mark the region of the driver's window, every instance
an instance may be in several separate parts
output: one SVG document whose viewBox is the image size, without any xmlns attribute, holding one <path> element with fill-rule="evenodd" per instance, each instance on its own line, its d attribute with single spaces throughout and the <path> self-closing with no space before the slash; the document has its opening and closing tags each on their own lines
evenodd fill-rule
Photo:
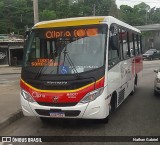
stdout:
<svg viewBox="0 0 160 145">
<path fill-rule="evenodd" d="M 39 58 L 40 56 L 40 39 L 36 37 L 35 36 L 33 43 L 32 42 L 31 46 L 30 50 L 27 51 L 27 53 L 30 61 L 32 58 Z"/>
<path fill-rule="evenodd" d="M 108 57 L 108 65 L 109 69 L 120 61 L 119 47 L 118 28 L 115 24 L 112 24 L 110 28 L 109 42 Z"/>
</svg>

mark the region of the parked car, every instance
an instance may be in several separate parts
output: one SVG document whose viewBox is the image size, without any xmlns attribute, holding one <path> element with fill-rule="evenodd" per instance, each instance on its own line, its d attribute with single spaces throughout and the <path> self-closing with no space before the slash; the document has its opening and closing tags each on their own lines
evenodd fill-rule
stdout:
<svg viewBox="0 0 160 145">
<path fill-rule="evenodd" d="M 143 59 L 147 59 L 151 60 L 156 59 L 160 59 L 160 51 L 159 51 L 155 49 L 150 49 L 143 54 Z"/>
<path fill-rule="evenodd" d="M 160 69 L 157 69 L 153 71 L 157 73 L 154 83 L 154 95 L 156 96 L 160 95 Z"/>
</svg>

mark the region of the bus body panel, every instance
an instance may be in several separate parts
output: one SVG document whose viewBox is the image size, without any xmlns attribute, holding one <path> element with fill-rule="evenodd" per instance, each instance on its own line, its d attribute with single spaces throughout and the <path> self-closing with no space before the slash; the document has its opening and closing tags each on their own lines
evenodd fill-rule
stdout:
<svg viewBox="0 0 160 145">
<path fill-rule="evenodd" d="M 31 86 L 25 82 L 21 79 L 20 84 L 21 88 L 22 88 L 26 91 L 32 96 L 34 100 L 40 104 L 44 102 L 47 103 L 54 103 L 54 96 L 58 97 L 58 103 L 76 103 L 80 102 L 83 97 L 88 93 L 94 90 L 94 87 L 99 88 L 104 87 L 104 77 L 102 77 L 102 78 L 95 82 L 96 83 L 92 83 L 88 85 L 87 85 L 75 90 L 43 90 L 37 89 Z M 56 101 L 55 103 L 57 103 Z"/>
<path fill-rule="evenodd" d="M 142 60 L 141 62 L 142 57 L 140 56 L 137 57 L 137 58 L 133 58 L 123 61 L 120 62 L 108 71 L 108 75 L 107 79 L 108 85 L 108 94 L 106 95 L 113 94 L 113 92 L 116 92 L 117 94 L 117 107 L 127 98 L 134 88 L 135 78 L 137 74 L 138 81 L 137 83 L 139 84 L 142 77 Z M 136 70 L 132 68 L 135 68 L 136 66 L 137 70 Z M 136 61 L 134 60 L 136 59 Z M 138 59 L 138 62 L 137 60 Z"/>
<path fill-rule="evenodd" d="M 121 64 L 122 63 L 119 63 L 116 65 L 108 71 L 107 79 L 108 89 L 108 95 L 111 94 L 118 89 L 120 89 L 121 85 L 122 87 L 121 82 L 121 66 L 120 68 Z"/>
<path fill-rule="evenodd" d="M 40 105 L 37 103 L 36 102 L 32 103 L 27 101 L 21 96 L 21 98 L 22 110 L 25 116 L 29 116 L 46 117 L 52 117 L 48 115 L 50 114 L 49 113 L 55 110 L 61 110 L 63 112 L 70 111 L 71 114 L 73 110 L 74 111 L 80 111 L 80 114 L 76 116 L 65 116 L 65 118 L 75 118 L 92 119 L 101 119 L 107 117 L 109 113 L 109 106 L 110 98 L 107 99 L 106 94 L 107 90 L 106 87 L 102 95 L 100 96 L 95 100 L 89 103 L 84 104 L 80 103 L 75 106 L 69 107 L 56 107 L 44 106 Z M 42 110 L 42 114 L 37 113 L 36 110 Z M 46 114 L 47 115 L 42 115 L 44 110 L 47 111 Z"/>
<path fill-rule="evenodd" d="M 133 64 L 132 64 L 133 58 L 120 62 L 108 71 L 108 92 L 109 94 L 113 94 L 113 92 L 116 92 L 117 94 L 117 107 L 121 104 L 126 97 L 130 94 L 133 89 L 134 85 L 134 74 L 132 72 L 132 65 L 135 65 Z"/>
<path fill-rule="evenodd" d="M 137 75 L 138 76 L 137 83 L 140 83 L 142 79 L 143 69 L 143 56 L 141 55 L 137 56 L 135 58 L 135 72 Z"/>
</svg>

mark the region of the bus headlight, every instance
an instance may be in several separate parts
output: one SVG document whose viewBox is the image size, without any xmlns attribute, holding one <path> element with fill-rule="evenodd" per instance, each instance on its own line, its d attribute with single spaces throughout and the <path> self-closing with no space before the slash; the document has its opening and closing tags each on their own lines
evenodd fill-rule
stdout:
<svg viewBox="0 0 160 145">
<path fill-rule="evenodd" d="M 35 102 L 31 95 L 26 91 L 22 89 L 21 90 L 21 94 L 25 100 L 29 101 L 30 102 Z"/>
<path fill-rule="evenodd" d="M 81 103 L 86 103 L 90 102 L 94 100 L 98 97 L 103 93 L 104 88 L 100 88 L 98 89 L 93 91 L 88 93 L 89 94 L 86 94 L 84 98 L 79 102 Z"/>
</svg>

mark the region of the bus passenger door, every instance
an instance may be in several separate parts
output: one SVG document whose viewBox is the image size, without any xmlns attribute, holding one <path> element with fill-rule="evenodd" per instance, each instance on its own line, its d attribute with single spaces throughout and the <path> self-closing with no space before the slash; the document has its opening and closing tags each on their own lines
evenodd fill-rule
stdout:
<svg viewBox="0 0 160 145">
<path fill-rule="evenodd" d="M 124 29 L 122 29 L 121 32 L 122 36 L 121 34 L 121 48 L 122 56 L 121 60 L 122 58 L 121 65 L 121 85 L 124 92 L 124 98 L 122 99 L 125 99 L 130 93 L 133 87 L 132 74 L 133 69 L 132 67 L 132 63 L 133 59 L 130 57 L 132 57 L 131 54 L 131 48 L 130 50 L 131 45 L 130 43 L 132 40 L 132 33 L 128 33 L 130 32 Z"/>
<path fill-rule="evenodd" d="M 108 95 L 114 93 L 112 92 L 117 92 L 117 99 L 118 97 L 119 89 L 121 85 L 121 73 L 120 58 L 119 41 L 118 43 L 119 39 L 118 32 L 118 28 L 117 26 L 112 24 L 110 28 L 109 37 L 108 55 L 108 75 L 107 79 L 108 85 Z M 117 100 L 116 101 L 117 103 Z M 116 105 L 117 107 L 117 104 Z"/>
</svg>

